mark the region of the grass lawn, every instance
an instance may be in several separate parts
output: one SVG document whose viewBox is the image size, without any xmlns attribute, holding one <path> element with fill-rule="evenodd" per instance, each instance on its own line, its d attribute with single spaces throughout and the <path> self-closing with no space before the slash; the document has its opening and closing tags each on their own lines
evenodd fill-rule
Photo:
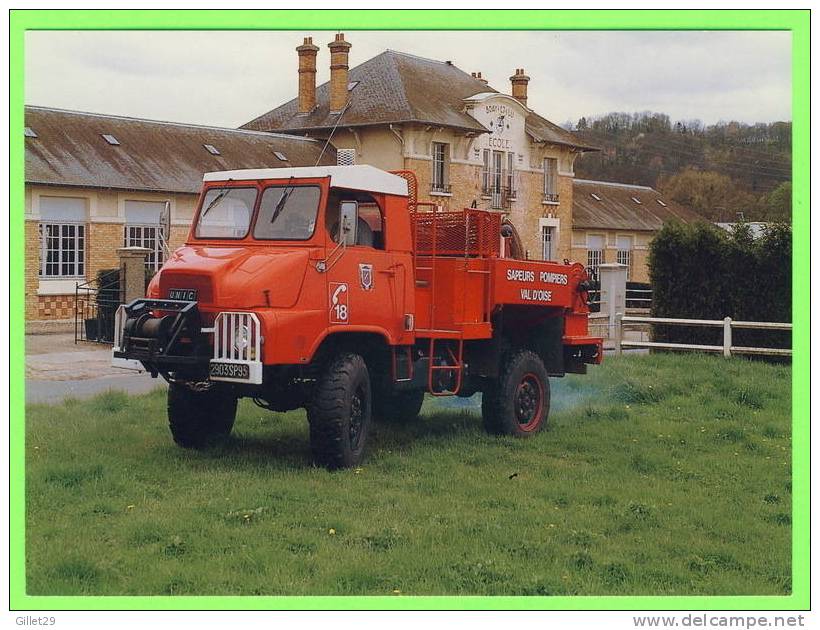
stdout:
<svg viewBox="0 0 820 630">
<path fill-rule="evenodd" d="M 114 391 L 84 402 L 70 400 L 59 406 L 32 405 L 27 408 L 27 592 L 34 595 L 75 594 L 510 594 L 514 595 L 671 594 L 789 594 L 791 587 L 791 367 L 706 356 L 655 355 L 607 359 L 587 375 L 553 379 L 551 428 L 530 440 L 485 436 L 474 398 L 460 407 L 428 399 L 422 420 L 410 426 L 376 425 L 366 463 L 359 469 L 332 473 L 311 466 L 304 412 L 273 415 L 243 400 L 231 441 L 200 453 L 175 448 L 168 433 L 162 392 L 133 397 Z"/>
</svg>

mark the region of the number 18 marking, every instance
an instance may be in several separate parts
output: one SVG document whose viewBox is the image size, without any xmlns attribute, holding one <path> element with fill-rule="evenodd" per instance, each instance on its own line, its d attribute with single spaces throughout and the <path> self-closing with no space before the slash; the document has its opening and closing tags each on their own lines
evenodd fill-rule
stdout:
<svg viewBox="0 0 820 630">
<path fill-rule="evenodd" d="M 349 322 L 348 294 L 348 287 L 346 283 L 330 283 L 329 287 L 330 293 L 330 323 L 345 324 Z"/>
</svg>

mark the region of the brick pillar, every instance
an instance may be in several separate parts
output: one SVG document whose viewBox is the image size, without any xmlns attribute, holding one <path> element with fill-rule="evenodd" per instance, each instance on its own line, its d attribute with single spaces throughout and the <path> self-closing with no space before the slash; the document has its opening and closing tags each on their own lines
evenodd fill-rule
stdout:
<svg viewBox="0 0 820 630">
<path fill-rule="evenodd" d="M 331 73 L 330 86 L 330 112 L 340 112 L 347 105 L 348 94 L 348 68 L 349 50 L 352 45 L 344 40 L 344 34 L 340 33 L 335 35 L 335 40 L 328 45 L 331 55 L 331 62 L 330 69 Z"/>
<path fill-rule="evenodd" d="M 299 78 L 298 100 L 299 104 L 298 109 L 299 113 L 310 113 L 316 106 L 316 59 L 319 48 L 313 44 L 311 37 L 306 37 L 303 44 L 295 48 L 298 54 L 299 62 L 298 74 Z"/>
<path fill-rule="evenodd" d="M 530 77 L 524 74 L 524 68 L 516 69 L 514 75 L 510 77 L 510 79 L 512 86 L 512 96 L 515 98 L 525 106 L 527 105 L 527 92 L 528 82 L 530 81 Z"/>
<path fill-rule="evenodd" d="M 127 304 L 133 300 L 145 296 L 145 261 L 150 252 L 150 249 L 139 247 L 125 247 L 116 249 L 120 260 L 120 281 L 123 301 Z"/>
</svg>

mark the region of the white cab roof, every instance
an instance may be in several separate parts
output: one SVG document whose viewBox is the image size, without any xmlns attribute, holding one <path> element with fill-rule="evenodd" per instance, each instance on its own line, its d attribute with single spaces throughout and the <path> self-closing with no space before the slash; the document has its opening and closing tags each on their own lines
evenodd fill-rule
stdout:
<svg viewBox="0 0 820 630">
<path fill-rule="evenodd" d="M 279 168 L 247 169 L 206 173 L 203 178 L 205 182 L 237 180 L 258 180 L 300 178 L 318 178 L 331 177 L 330 185 L 335 187 L 404 196 L 408 196 L 408 188 L 407 181 L 403 178 L 369 165 L 355 165 L 351 166 L 330 166 Z"/>
</svg>

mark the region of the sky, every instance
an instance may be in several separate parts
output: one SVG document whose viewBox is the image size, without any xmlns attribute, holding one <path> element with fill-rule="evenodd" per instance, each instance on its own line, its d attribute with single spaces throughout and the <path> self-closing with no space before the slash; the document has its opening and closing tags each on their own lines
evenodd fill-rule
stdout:
<svg viewBox="0 0 820 630">
<path fill-rule="evenodd" d="M 522 66 L 530 77 L 528 106 L 557 124 L 614 111 L 654 111 L 668 114 L 673 121 L 699 119 L 707 124 L 732 120 L 749 123 L 791 120 L 791 33 L 772 31 L 648 31 L 641 32 L 613 31 L 470 31 L 410 32 L 348 31 L 351 68 L 388 49 L 451 62 L 466 72 L 480 71 L 494 89 L 510 93 L 509 75 Z M 297 96 L 297 47 L 307 35 L 319 46 L 317 85 L 329 79 L 329 43 L 334 32 L 250 31 L 31 31 L 26 34 L 25 87 L 27 104 L 136 117 L 228 127 L 236 127 Z"/>
</svg>

